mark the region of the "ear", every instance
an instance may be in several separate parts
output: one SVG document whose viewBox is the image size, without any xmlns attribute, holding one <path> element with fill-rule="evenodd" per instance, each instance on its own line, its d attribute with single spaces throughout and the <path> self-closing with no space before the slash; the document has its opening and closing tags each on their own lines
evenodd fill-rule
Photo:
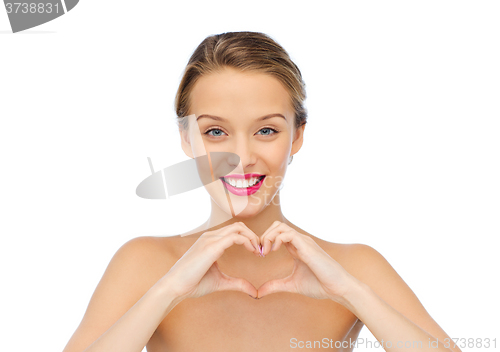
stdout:
<svg viewBox="0 0 500 352">
<path fill-rule="evenodd" d="M 189 136 L 189 130 L 188 130 L 181 128 L 179 130 L 181 141 L 181 145 L 183 150 L 187 156 L 194 159 Z"/>
<path fill-rule="evenodd" d="M 293 155 L 299 151 L 303 143 L 303 136 L 306 124 L 304 124 L 297 129 L 296 130 L 294 134 L 294 139 L 292 143 L 292 146 L 291 155 Z"/>
</svg>

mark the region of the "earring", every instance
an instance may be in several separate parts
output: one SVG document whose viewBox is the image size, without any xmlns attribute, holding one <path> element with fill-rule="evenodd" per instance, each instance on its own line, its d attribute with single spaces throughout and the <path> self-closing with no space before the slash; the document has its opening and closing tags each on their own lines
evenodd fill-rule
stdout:
<svg viewBox="0 0 500 352">
<path fill-rule="evenodd" d="M 290 165 L 293 160 L 293 155 L 291 156 L 290 156 L 289 160 L 290 158 L 288 165 Z"/>
</svg>

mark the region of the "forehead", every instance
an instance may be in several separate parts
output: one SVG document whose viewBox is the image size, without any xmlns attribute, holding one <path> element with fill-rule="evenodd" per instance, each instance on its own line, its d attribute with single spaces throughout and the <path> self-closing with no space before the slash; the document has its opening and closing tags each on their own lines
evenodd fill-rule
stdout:
<svg viewBox="0 0 500 352">
<path fill-rule="evenodd" d="M 231 68 L 224 68 L 222 71 L 201 76 L 195 84 L 190 96 L 190 113 L 200 114 L 205 113 L 230 117 L 234 115 L 251 117 L 255 117 L 271 113 L 282 113 L 288 118 L 293 112 L 291 98 L 288 92 L 277 78 L 267 74 L 258 72 L 244 72 Z"/>
</svg>

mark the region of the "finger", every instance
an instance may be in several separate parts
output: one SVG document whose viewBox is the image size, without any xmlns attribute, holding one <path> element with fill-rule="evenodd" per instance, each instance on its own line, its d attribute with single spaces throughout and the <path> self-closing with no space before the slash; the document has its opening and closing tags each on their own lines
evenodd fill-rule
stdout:
<svg viewBox="0 0 500 352">
<path fill-rule="evenodd" d="M 290 243 L 284 243 L 284 244 L 288 250 L 294 258 L 298 258 L 298 254 L 296 248 Z M 274 251 L 274 248 L 273 249 Z"/>
<path fill-rule="evenodd" d="M 286 292 L 297 293 L 291 279 L 291 274 L 288 278 L 271 280 L 267 282 L 260 286 L 257 290 L 258 294 L 257 298 L 261 298 L 265 296 L 273 293 L 282 292 Z"/>
<path fill-rule="evenodd" d="M 269 228 L 264 232 L 260 239 L 261 239 L 269 232 L 281 224 L 283 223 L 279 221 L 274 221 L 276 222 L 273 222 Z"/>
<path fill-rule="evenodd" d="M 241 222 L 238 223 L 240 224 L 250 231 L 250 235 L 251 233 L 253 235 L 251 239 L 253 245 L 255 246 L 256 250 L 260 252 L 260 240 L 259 236 L 258 236 L 251 230 L 248 227 L 245 223 Z"/>
<path fill-rule="evenodd" d="M 267 255 L 270 250 L 271 246 L 274 241 L 275 237 L 281 233 L 286 231 L 293 230 L 287 225 L 283 223 L 279 223 L 278 225 L 271 229 L 261 237 L 262 251 L 264 256 Z"/>
<path fill-rule="evenodd" d="M 225 249 L 226 249 L 233 245 L 234 244 L 242 245 L 250 251 L 256 254 L 258 251 L 253 244 L 249 238 L 245 236 L 240 233 L 233 233 L 228 235 L 224 238 L 220 240 L 224 243 L 229 243 L 229 247 L 224 245 Z"/>
<path fill-rule="evenodd" d="M 272 247 L 269 251 L 277 251 L 281 246 L 281 244 L 290 242 L 292 238 L 292 234 L 291 231 L 285 231 L 287 232 L 282 232 L 278 234 L 274 238 L 272 237 L 268 237 L 268 239 L 270 239 L 272 243 Z"/>
<path fill-rule="evenodd" d="M 259 245 L 260 241 L 258 236 L 242 222 L 236 222 L 229 226 L 233 226 L 236 232 L 237 231 L 241 234 L 249 238 L 257 253 L 260 252 L 259 249 Z"/>
<path fill-rule="evenodd" d="M 242 245 L 248 250 L 258 256 L 259 251 L 255 248 L 250 239 L 242 234 L 240 233 L 234 232 L 225 236 L 218 240 L 217 245 L 221 247 L 223 252 L 228 248 L 235 244 Z"/>
<path fill-rule="evenodd" d="M 258 236 L 251 230 L 242 223 L 238 222 L 227 226 L 212 234 L 212 236 L 219 236 L 224 237 L 230 234 L 235 233 L 239 234 L 248 238 L 252 245 L 253 249 L 248 249 L 253 252 L 259 253 L 259 245 L 258 247 L 259 240 Z M 225 243 L 229 246 L 224 248 L 225 249 L 233 244 Z"/>
<path fill-rule="evenodd" d="M 238 291 L 243 292 L 255 298 L 257 297 L 258 293 L 257 289 L 247 280 L 242 278 L 238 278 L 232 277 L 220 271 L 221 277 L 217 290 L 218 291 Z"/>
<path fill-rule="evenodd" d="M 270 251 L 277 251 L 283 243 L 286 248 L 293 258 L 300 258 L 299 254 L 293 242 L 297 243 L 297 242 L 301 240 L 294 240 L 294 235 L 299 235 L 299 239 L 303 240 L 303 237 L 300 236 L 300 234 L 296 233 L 295 230 L 288 230 L 290 231 L 283 232 L 277 235 L 272 242 L 272 245 Z"/>
</svg>

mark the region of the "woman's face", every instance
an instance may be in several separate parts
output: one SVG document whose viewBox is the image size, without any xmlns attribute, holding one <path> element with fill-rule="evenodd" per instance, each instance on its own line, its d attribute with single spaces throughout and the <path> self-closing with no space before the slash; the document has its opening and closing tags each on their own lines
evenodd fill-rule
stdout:
<svg viewBox="0 0 500 352">
<path fill-rule="evenodd" d="M 272 202 L 283 181 L 290 157 L 300 149 L 305 125 L 297 130 L 294 126 L 294 112 L 289 93 L 276 78 L 266 74 L 253 72 L 242 72 L 232 68 L 226 68 L 222 71 L 201 76 L 191 91 L 191 103 L 189 113 L 189 130 L 181 133 L 182 148 L 191 159 L 212 152 L 228 152 L 235 153 L 239 159 L 233 155 L 218 161 L 235 168 L 229 174 L 235 176 L 220 179 L 205 186 L 215 203 L 229 215 L 245 218 L 256 215 Z M 243 178 L 238 181 L 237 176 L 245 177 L 249 183 L 247 188 Z M 263 175 L 252 179 L 251 174 Z M 261 181 L 252 187 L 252 182 Z M 263 120 L 262 118 L 270 115 L 274 115 Z"/>
</svg>

